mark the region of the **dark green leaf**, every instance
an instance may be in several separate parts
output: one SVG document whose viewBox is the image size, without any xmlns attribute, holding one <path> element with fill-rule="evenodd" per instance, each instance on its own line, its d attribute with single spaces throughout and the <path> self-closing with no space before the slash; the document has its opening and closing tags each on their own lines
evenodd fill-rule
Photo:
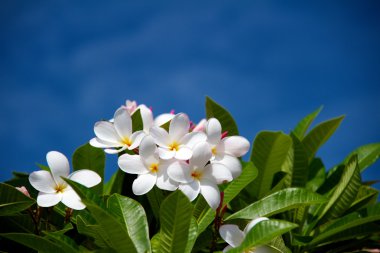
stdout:
<svg viewBox="0 0 380 253">
<path fill-rule="evenodd" d="M 291 134 L 291 135 L 293 142 L 294 157 L 293 158 L 292 178 L 291 185 L 293 187 L 305 187 L 308 180 L 309 170 L 308 156 L 302 143 L 301 142 L 295 135 Z"/>
<path fill-rule="evenodd" d="M 293 132 L 298 139 L 301 140 L 303 139 L 308 129 L 314 120 L 318 115 L 323 108 L 323 106 L 321 106 L 315 111 L 303 118 L 297 125 L 293 131 Z"/>
<path fill-rule="evenodd" d="M 15 214 L 26 209 L 35 203 L 35 201 L 25 195 L 14 187 L 7 184 L 1 183 L 0 184 L 0 216 L 5 216 Z"/>
<path fill-rule="evenodd" d="M 357 154 L 358 158 L 358 164 L 360 171 L 361 172 L 362 172 L 367 168 L 377 161 L 377 160 L 380 156 L 380 143 L 375 143 L 371 144 L 368 144 L 360 147 L 353 151 L 350 155 L 346 157 L 345 162 L 347 162 L 352 155 Z"/>
<path fill-rule="evenodd" d="M 141 114 L 140 109 L 138 109 L 132 114 L 131 119 L 132 117 L 132 128 L 133 132 L 134 132 L 138 131 L 143 130 L 143 122 Z"/>
<path fill-rule="evenodd" d="M 126 173 L 119 169 L 112 175 L 112 176 L 110 180 L 106 183 L 104 185 L 104 191 L 103 189 L 104 195 L 110 195 L 114 193 L 118 193 L 120 194 L 122 193 L 122 189 L 124 178 Z"/>
</svg>

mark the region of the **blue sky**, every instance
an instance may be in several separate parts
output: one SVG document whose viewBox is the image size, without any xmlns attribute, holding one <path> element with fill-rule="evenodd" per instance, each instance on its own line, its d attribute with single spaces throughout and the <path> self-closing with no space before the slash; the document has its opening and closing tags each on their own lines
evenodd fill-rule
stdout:
<svg viewBox="0 0 380 253">
<path fill-rule="evenodd" d="M 207 94 L 230 110 L 238 124 L 242 135 L 251 140 L 262 130 L 282 130 L 288 133 L 301 118 L 318 107 L 324 105 L 319 121 L 343 114 L 347 117 L 337 132 L 319 152 L 328 168 L 340 162 L 349 152 L 360 145 L 380 141 L 380 8 L 380 2 L 375 1 L 188 1 L 12 1 L 1 1 L 0 16 L 0 115 L 1 119 L 0 130 L 0 177 L 2 181 L 10 177 L 13 170 L 30 172 L 37 169 L 35 163 L 45 164 L 45 154 L 51 150 L 58 150 L 70 156 L 76 148 L 93 137 L 93 125 L 98 120 L 112 117 L 114 111 L 128 98 L 152 106 L 155 114 L 173 110 L 189 114 L 196 122 L 204 116 L 204 101 Z M 363 175 L 366 180 L 380 179 L 379 162 Z M 107 164 L 108 175 L 116 169 L 116 159 L 108 157 Z"/>
</svg>

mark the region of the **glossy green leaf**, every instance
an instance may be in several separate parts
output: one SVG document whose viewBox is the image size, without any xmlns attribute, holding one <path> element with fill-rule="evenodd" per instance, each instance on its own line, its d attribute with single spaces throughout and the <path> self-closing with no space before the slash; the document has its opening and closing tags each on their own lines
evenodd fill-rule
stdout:
<svg viewBox="0 0 380 253">
<path fill-rule="evenodd" d="M 114 193 L 118 193 L 120 194 L 122 193 L 122 189 L 124 178 L 126 173 L 119 169 L 112 175 L 112 176 L 110 180 L 108 182 L 104 184 L 104 189 L 103 191 L 104 195 L 110 195 Z"/>
<path fill-rule="evenodd" d="M 298 139 L 301 140 L 303 139 L 308 129 L 314 120 L 318 115 L 323 108 L 323 106 L 321 106 L 315 111 L 303 118 L 297 125 L 292 132 L 293 132 Z"/>
<path fill-rule="evenodd" d="M 222 132 L 227 131 L 229 136 L 239 135 L 238 128 L 235 121 L 230 113 L 223 107 L 217 103 L 209 97 L 206 97 L 206 113 L 207 119 L 214 118 L 218 119 L 220 121 L 222 128 Z"/>
<path fill-rule="evenodd" d="M 258 134 L 255 139 L 254 142 L 250 160 L 254 163 L 255 167 L 258 169 L 258 176 L 253 182 L 252 192 L 251 193 L 255 198 L 260 199 L 266 195 L 270 192 L 273 180 L 275 174 L 280 171 L 282 166 L 286 162 L 289 150 L 292 145 L 292 141 L 290 137 L 281 132 L 275 132 L 263 131 Z"/>
<path fill-rule="evenodd" d="M 140 109 L 138 109 L 132 114 L 131 119 L 132 117 L 132 128 L 133 132 L 134 132 L 138 131 L 143 130 L 143 123 L 141 114 Z"/>
<path fill-rule="evenodd" d="M 87 223 L 84 218 L 81 217 L 81 215 L 78 215 L 76 220 L 77 222 L 77 229 L 79 233 L 80 234 L 88 236 L 94 239 L 94 243 L 98 246 L 102 248 L 108 248 L 107 242 L 102 238 L 107 236 L 102 236 L 102 234 L 106 231 L 103 231 L 99 225 Z"/>
<path fill-rule="evenodd" d="M 321 159 L 319 158 L 314 158 L 308 168 L 309 172 L 308 175 L 308 179 L 306 184 L 306 188 L 312 191 L 317 191 L 317 190 L 324 182 L 326 178 L 325 169 L 324 165 Z"/>
<path fill-rule="evenodd" d="M 160 189 L 156 186 L 154 186 L 152 190 L 147 193 L 147 197 L 153 214 L 157 220 L 159 219 L 161 203 L 162 203 L 165 197 L 161 189 Z"/>
<path fill-rule="evenodd" d="M 357 154 L 358 158 L 358 164 L 360 171 L 361 172 L 362 172 L 367 168 L 377 161 L 377 160 L 380 156 L 380 143 L 371 143 L 373 144 L 368 144 L 360 147 L 353 151 L 350 155 L 346 157 L 345 162 L 347 162 L 352 155 Z"/>
<path fill-rule="evenodd" d="M 334 118 L 330 120 L 320 123 L 307 134 L 302 141 L 303 146 L 304 146 L 309 158 L 309 161 L 313 159 L 317 151 L 330 137 L 333 134 L 340 124 L 344 117 L 345 116 L 339 116 L 341 117 Z"/>
<path fill-rule="evenodd" d="M 350 213 L 351 212 L 359 210 L 363 208 L 372 203 L 375 203 L 377 199 L 379 194 L 378 190 L 371 187 L 365 185 L 361 185 L 359 189 L 358 193 L 354 201 L 346 212 L 346 214 Z"/>
<path fill-rule="evenodd" d="M 159 252 L 160 244 L 160 236 L 159 232 L 155 234 L 152 238 L 150 242 L 151 243 L 152 253 L 156 253 Z"/>
<path fill-rule="evenodd" d="M 189 228 L 189 234 L 187 243 L 186 248 L 184 252 L 185 253 L 191 253 L 197 238 L 198 232 L 197 234 L 198 227 L 196 219 L 193 217 L 192 217 Z"/>
<path fill-rule="evenodd" d="M 292 139 L 293 143 L 293 164 L 291 178 L 292 178 L 291 182 L 291 186 L 294 187 L 305 187 L 308 180 L 309 171 L 309 167 L 308 156 L 302 143 L 301 142 L 295 135 L 291 134 Z"/>
<path fill-rule="evenodd" d="M 102 198 L 95 192 L 90 188 L 88 188 L 78 183 L 67 178 L 64 178 L 64 179 L 74 190 L 80 197 L 82 201 L 84 201 L 96 204 L 97 205 L 104 206 L 104 202 Z"/>
<path fill-rule="evenodd" d="M 62 234 L 49 232 L 45 232 L 45 237 L 56 244 L 59 245 L 60 248 L 66 252 L 78 252 L 79 250 L 79 248 L 75 241 L 69 237 Z"/>
<path fill-rule="evenodd" d="M 268 220 L 260 222 L 256 225 L 246 234 L 245 238 L 239 247 L 231 249 L 227 252 L 232 253 L 239 253 L 247 251 L 257 246 L 264 245 L 268 243 L 275 238 L 297 227 L 298 225 L 293 223 L 281 220 Z"/>
<path fill-rule="evenodd" d="M 80 147 L 74 152 L 72 160 L 74 170 L 77 171 L 77 170 L 86 169 L 91 170 L 97 173 L 102 179 L 101 183 L 93 187 L 93 191 L 99 194 L 103 193 L 104 170 L 105 166 L 105 155 L 104 150 L 91 146 L 88 142 Z"/>
<path fill-rule="evenodd" d="M 187 244 L 189 237 L 189 231 L 192 215 L 193 207 L 189 200 L 181 191 L 177 190 L 177 191 L 169 195 L 164 201 L 161 206 L 160 215 L 161 228 L 160 231 L 160 246 L 159 253 L 172 253 L 176 252 L 181 253 L 185 252 Z"/>
<path fill-rule="evenodd" d="M 252 219 L 263 216 L 267 217 L 289 210 L 303 206 L 323 203 L 327 200 L 322 196 L 302 188 L 289 188 L 277 192 L 270 195 L 260 200 L 233 214 L 226 218 L 226 220 L 237 219 Z"/>
<path fill-rule="evenodd" d="M 14 187 L 7 184 L 1 183 L 0 184 L 0 216 L 5 216 L 15 214 L 28 208 L 36 202 L 32 199 L 28 197 Z"/>
</svg>

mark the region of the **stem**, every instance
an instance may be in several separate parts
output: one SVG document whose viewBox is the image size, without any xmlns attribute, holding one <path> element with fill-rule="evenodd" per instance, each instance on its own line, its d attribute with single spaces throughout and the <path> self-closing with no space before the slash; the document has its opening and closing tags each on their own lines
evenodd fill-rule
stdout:
<svg viewBox="0 0 380 253">
<path fill-rule="evenodd" d="M 216 250 L 217 242 L 219 235 L 219 231 L 218 233 L 221 223 L 222 225 L 222 218 L 226 210 L 226 205 L 222 208 L 224 199 L 224 192 L 221 192 L 220 195 L 220 203 L 216 211 L 214 222 L 214 226 L 213 237 L 210 248 L 210 253 L 212 253 Z M 222 209 L 222 212 L 221 210 Z"/>
<path fill-rule="evenodd" d="M 39 227 L 40 219 L 40 207 L 36 207 L 38 208 L 35 210 L 30 209 L 32 208 L 28 208 L 27 210 L 29 214 L 32 219 L 34 226 L 34 232 L 36 235 L 40 235 Z"/>
<path fill-rule="evenodd" d="M 66 224 L 70 222 L 73 212 L 73 209 L 70 208 L 66 208 L 65 223 Z"/>
</svg>

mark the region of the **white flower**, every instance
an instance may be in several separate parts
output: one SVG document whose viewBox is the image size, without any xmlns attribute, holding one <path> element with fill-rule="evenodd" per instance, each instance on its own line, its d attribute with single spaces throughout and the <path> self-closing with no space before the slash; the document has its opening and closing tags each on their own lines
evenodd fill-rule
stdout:
<svg viewBox="0 0 380 253">
<path fill-rule="evenodd" d="M 250 143 L 244 137 L 238 136 L 231 136 L 222 138 L 222 130 L 220 122 L 216 118 L 212 118 L 208 120 L 206 126 L 207 142 L 208 142 L 212 151 L 213 157 L 212 162 L 216 162 L 224 164 L 231 172 L 234 179 L 241 174 L 241 164 L 237 157 L 241 157 L 247 153 L 250 147 Z"/>
<path fill-rule="evenodd" d="M 118 158 L 118 163 L 119 167 L 125 172 L 140 175 L 134 181 L 132 185 L 132 189 L 134 194 L 139 195 L 145 194 L 151 190 L 154 186 L 156 184 L 158 188 L 165 190 L 173 191 L 178 188 L 178 184 L 169 178 L 166 172 L 168 161 L 164 161 L 159 159 L 157 152 L 157 148 L 155 143 L 152 137 L 148 135 L 149 136 L 144 137 L 140 145 L 139 151 L 139 155 L 134 155 L 124 154 Z"/>
<path fill-rule="evenodd" d="M 173 119 L 175 115 L 171 113 L 163 113 L 165 114 L 161 114 L 157 116 L 154 120 L 154 126 L 160 127 L 161 126 L 165 124 Z"/>
<path fill-rule="evenodd" d="M 226 181 L 231 181 L 232 177 L 230 172 L 224 165 L 216 163 L 212 164 L 208 163 L 212 155 L 208 145 L 206 142 L 201 142 L 194 147 L 193 154 L 188 163 L 181 161 L 175 161 L 168 166 L 168 173 L 169 177 L 178 182 L 180 182 L 179 189 L 192 201 L 201 193 L 211 208 L 215 209 L 219 206 L 220 200 L 220 193 L 217 185 Z"/>
<path fill-rule="evenodd" d="M 204 132 L 205 130 L 205 128 L 207 121 L 206 119 L 203 119 L 197 124 L 193 126 L 195 127 L 191 130 L 194 132 Z"/>
<path fill-rule="evenodd" d="M 80 210 L 85 208 L 85 205 L 82 203 L 80 198 L 77 194 L 61 177 L 70 179 L 87 187 L 93 187 L 101 182 L 101 177 L 96 172 L 89 170 L 79 170 L 74 172 L 69 175 L 70 169 L 69 163 L 66 157 L 62 154 L 56 151 L 52 151 L 47 154 L 46 158 L 51 172 L 43 170 L 32 172 L 29 176 L 29 182 L 39 193 L 37 199 L 37 204 L 42 207 L 49 207 L 58 204 L 60 201 L 68 207 L 73 209 Z"/>
<path fill-rule="evenodd" d="M 238 247 L 243 241 L 247 233 L 257 224 L 262 221 L 269 220 L 269 219 L 265 217 L 261 217 L 253 220 L 245 227 L 244 231 L 241 231 L 237 225 L 228 224 L 226 225 L 222 225 L 219 230 L 219 232 L 221 236 L 229 245 L 222 251 L 227 253 L 230 249 Z M 254 253 L 267 253 L 274 252 L 268 247 L 264 246 L 260 246 L 258 247 L 253 249 L 247 252 Z"/>
<path fill-rule="evenodd" d="M 102 148 L 106 148 L 105 152 L 112 154 L 120 152 L 126 149 L 132 150 L 138 147 L 142 139 L 146 134 L 142 131 L 137 131 L 132 134 L 132 120 L 130 115 L 128 111 L 123 108 L 119 108 L 114 115 L 114 123 L 106 121 L 102 121 L 95 123 L 94 130 L 96 137 L 90 140 L 90 144 L 95 147 Z M 115 148 L 121 148 L 119 149 L 113 149 Z"/>
<path fill-rule="evenodd" d="M 195 132 L 189 133 L 190 123 L 188 117 L 184 114 L 181 113 L 174 116 L 170 123 L 169 129 L 169 133 L 164 129 L 160 127 L 155 126 L 150 129 L 150 133 L 159 147 L 158 150 L 160 158 L 167 160 L 174 158 L 181 160 L 188 160 L 192 155 L 192 151 L 191 149 L 195 144 L 206 140 L 206 134 L 199 132 Z"/>
<path fill-rule="evenodd" d="M 121 107 L 125 109 L 130 113 L 131 114 L 137 109 L 137 105 L 136 101 L 134 101 L 126 100 L 126 104 Z"/>
</svg>

